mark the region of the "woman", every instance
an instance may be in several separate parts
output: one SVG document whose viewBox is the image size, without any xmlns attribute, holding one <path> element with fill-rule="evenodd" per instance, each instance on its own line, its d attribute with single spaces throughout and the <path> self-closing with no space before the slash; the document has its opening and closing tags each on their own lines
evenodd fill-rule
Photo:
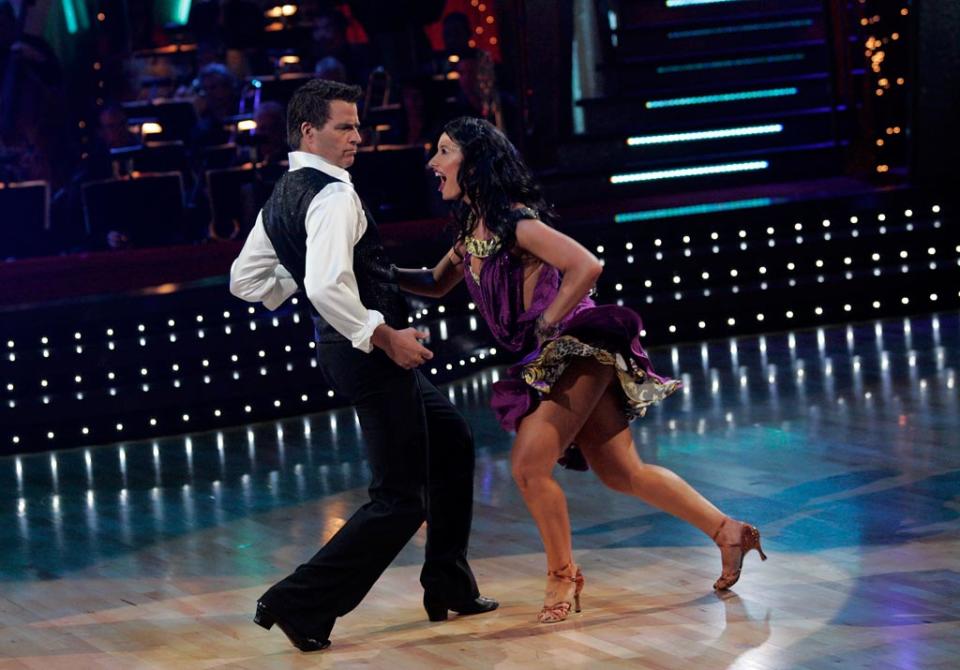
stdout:
<svg viewBox="0 0 960 670">
<path fill-rule="evenodd" d="M 554 217 L 518 153 L 502 133 L 486 121 L 464 117 L 447 124 L 429 166 L 439 178 L 442 199 L 453 202 L 458 235 L 455 245 L 432 270 L 398 270 L 401 287 L 415 294 L 440 298 L 463 279 L 497 341 L 509 350 L 526 354 L 493 389 L 492 405 L 503 428 L 517 433 L 511 454 L 512 473 L 539 530 L 547 556 L 546 596 L 538 620 L 545 624 L 564 620 L 573 606 L 577 612 L 584 579 L 572 556 L 571 534 L 565 497 L 551 473 L 555 462 L 574 469 L 592 469 L 607 487 L 635 496 L 696 526 L 720 546 L 723 569 L 713 588 L 726 590 L 739 580 L 744 554 L 756 548 L 765 561 L 756 527 L 730 519 L 672 471 L 639 460 L 627 421 L 644 414 L 648 406 L 672 394 L 681 383 L 656 375 L 639 341 L 641 319 L 634 311 L 618 306 L 596 306 L 589 295 L 603 268 L 597 258 L 577 242 L 547 225 Z"/>
</svg>

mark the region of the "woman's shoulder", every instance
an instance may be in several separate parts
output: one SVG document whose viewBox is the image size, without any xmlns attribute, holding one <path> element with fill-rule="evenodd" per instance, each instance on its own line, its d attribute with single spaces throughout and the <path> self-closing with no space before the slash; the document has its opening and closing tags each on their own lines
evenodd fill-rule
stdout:
<svg viewBox="0 0 960 670">
<path fill-rule="evenodd" d="M 534 209 L 522 203 L 514 203 L 509 213 L 509 215 L 513 223 L 515 223 L 526 219 L 539 220 L 539 213 Z"/>
</svg>

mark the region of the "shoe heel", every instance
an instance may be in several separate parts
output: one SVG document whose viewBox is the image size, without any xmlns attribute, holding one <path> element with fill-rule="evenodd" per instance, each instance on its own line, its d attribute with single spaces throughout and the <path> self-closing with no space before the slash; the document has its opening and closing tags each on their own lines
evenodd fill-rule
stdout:
<svg viewBox="0 0 960 670">
<path fill-rule="evenodd" d="M 275 618 L 263 608 L 263 606 L 258 603 L 257 610 L 253 622 L 267 630 L 270 630 L 276 622 Z"/>
<path fill-rule="evenodd" d="M 759 530 L 755 527 L 752 528 L 753 543 L 758 552 L 760 556 L 762 561 L 766 561 L 767 557 L 762 549 L 760 538 L 760 534 Z"/>
<path fill-rule="evenodd" d="M 580 595 L 578 594 L 574 596 L 575 610 L 574 610 L 576 613 L 580 613 L 581 611 L 580 599 Z"/>
<path fill-rule="evenodd" d="M 448 619 L 448 609 L 445 604 L 425 597 L 423 603 L 426 612 L 428 617 L 429 621 L 434 622 L 444 621 Z"/>
</svg>

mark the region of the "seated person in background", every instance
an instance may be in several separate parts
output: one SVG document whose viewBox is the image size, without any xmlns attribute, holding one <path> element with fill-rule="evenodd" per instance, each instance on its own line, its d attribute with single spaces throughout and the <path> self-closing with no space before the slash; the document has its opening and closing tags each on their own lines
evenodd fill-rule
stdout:
<svg viewBox="0 0 960 670">
<path fill-rule="evenodd" d="M 289 149 L 286 134 L 286 118 L 284 108 L 277 102 L 264 102 L 255 113 L 258 161 L 253 183 L 244 185 L 241 189 L 241 212 L 239 228 L 230 238 L 244 240 L 256 221 L 257 215 L 270 196 L 277 181 L 288 169 L 287 162 Z"/>
<path fill-rule="evenodd" d="M 87 240 L 82 208 L 82 185 L 88 182 L 115 177 L 111 149 L 140 144 L 139 138 L 129 131 L 126 112 L 119 103 L 107 103 L 100 112 L 94 140 L 87 151 L 81 155 L 81 163 L 66 185 L 55 193 L 51 202 L 51 234 L 53 246 L 56 250 L 69 252 L 79 250 L 89 246 L 96 248 L 107 246 L 113 248 L 123 247 L 126 243 L 125 236 L 117 231 L 111 231 L 105 240 Z"/>
<path fill-rule="evenodd" d="M 61 68 L 53 49 L 42 37 L 25 33 L 17 35 L 17 22 L 13 6 L 9 0 L 0 0 L 0 77 L 4 73 L 11 59 L 18 58 L 30 75 L 46 86 L 58 86 L 62 80 Z"/>
<path fill-rule="evenodd" d="M 257 148 L 258 165 L 275 165 L 287 160 L 288 147 L 286 137 L 286 121 L 284 107 L 275 101 L 266 101 L 259 106 L 254 115 L 256 126 L 255 133 Z"/>
<path fill-rule="evenodd" d="M 444 17 L 442 24 L 442 35 L 444 46 L 443 56 L 455 55 L 461 60 L 478 58 L 478 50 L 474 47 L 470 46 L 469 42 L 473 35 L 467 15 L 462 12 L 451 12 Z"/>
<path fill-rule="evenodd" d="M 328 56 L 317 62 L 313 71 L 319 78 L 342 83 L 348 83 L 348 75 L 345 66 L 339 60 L 332 56 Z"/>
<path fill-rule="evenodd" d="M 373 60 L 368 45 L 352 44 L 347 39 L 348 20 L 340 11 L 331 8 L 317 10 L 312 12 L 312 69 L 322 78 L 365 86 L 370 73 L 373 68 Z M 333 62 L 339 63 L 339 69 Z"/>
<path fill-rule="evenodd" d="M 219 63 L 212 63 L 202 68 L 198 74 L 194 84 L 196 95 L 194 102 L 199 120 L 191 135 L 190 145 L 194 151 L 206 147 L 228 143 L 231 139 L 230 133 L 223 128 L 225 119 L 238 113 L 239 105 L 239 98 L 236 79 L 225 66 Z"/>
<path fill-rule="evenodd" d="M 457 115 L 468 115 L 481 117 L 502 128 L 502 123 L 499 117 L 499 96 L 497 92 L 493 60 L 488 52 L 470 46 L 469 41 L 473 35 L 467 15 L 461 12 L 452 12 L 443 19 L 443 35 L 444 47 L 443 58 L 448 69 L 457 72 L 460 88 Z M 455 56 L 455 62 L 451 62 L 450 56 Z"/>
<path fill-rule="evenodd" d="M 451 12 L 444 17 L 442 24 L 443 49 L 434 52 L 432 66 L 434 75 L 425 88 L 426 125 L 429 137 L 438 137 L 449 118 L 464 116 L 484 118 L 502 129 L 499 94 L 496 88 L 494 62 L 488 52 L 469 45 L 473 33 L 468 16 L 461 12 Z"/>
<path fill-rule="evenodd" d="M 407 143 L 418 143 L 429 139 L 426 135 L 426 108 L 423 93 L 424 84 L 432 75 L 433 51 L 423 27 L 440 20 L 446 0 L 394 0 L 388 3 L 377 0 L 351 0 L 349 4 L 353 15 L 360 22 L 379 55 L 379 60 L 391 76 L 402 101 L 407 121 Z"/>
<path fill-rule="evenodd" d="M 128 116 L 122 105 L 115 103 L 104 105 L 98 117 L 97 138 L 102 145 L 110 149 L 140 144 L 140 139 L 129 130 Z"/>
<path fill-rule="evenodd" d="M 0 0 L 0 153 L 8 157 L 4 161 L 9 167 L 4 168 L 7 177 L 17 181 L 40 179 L 49 181 L 55 189 L 67 181 L 75 163 L 68 129 L 73 126 L 66 121 L 66 107 L 63 103 L 62 72 L 56 56 L 47 42 L 39 36 L 19 32 L 13 5 L 7 0 Z"/>
</svg>

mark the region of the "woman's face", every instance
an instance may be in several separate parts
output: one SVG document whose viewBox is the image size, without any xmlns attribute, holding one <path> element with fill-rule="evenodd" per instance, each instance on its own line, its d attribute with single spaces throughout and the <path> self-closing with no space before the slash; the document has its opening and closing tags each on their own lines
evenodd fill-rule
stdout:
<svg viewBox="0 0 960 670">
<path fill-rule="evenodd" d="M 440 137 L 437 146 L 437 152 L 428 163 L 428 167 L 433 170 L 439 181 L 438 189 L 443 200 L 447 201 L 461 198 L 463 194 L 458 183 L 458 175 L 463 159 L 463 155 L 459 145 L 450 138 L 447 134 L 443 133 Z"/>
</svg>

